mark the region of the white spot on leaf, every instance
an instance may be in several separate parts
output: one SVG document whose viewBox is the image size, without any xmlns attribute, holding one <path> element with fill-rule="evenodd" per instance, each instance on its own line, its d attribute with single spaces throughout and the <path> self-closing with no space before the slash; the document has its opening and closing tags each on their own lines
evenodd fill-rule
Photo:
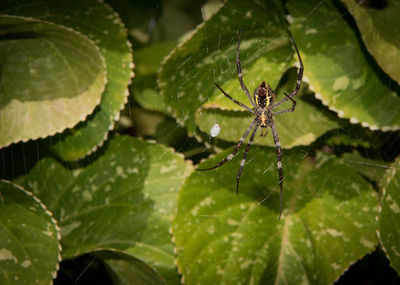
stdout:
<svg viewBox="0 0 400 285">
<path fill-rule="evenodd" d="M 372 242 L 368 240 L 363 237 L 360 238 L 360 243 L 364 246 L 368 248 L 373 248 L 375 247 L 375 243 Z"/>
<path fill-rule="evenodd" d="M 343 236 L 343 232 L 340 232 L 335 229 L 327 229 L 321 233 L 325 233 L 328 234 L 334 237 L 336 237 Z"/>
<path fill-rule="evenodd" d="M 29 260 L 25 260 L 25 261 L 21 263 L 21 266 L 25 268 L 30 267 L 28 266 L 32 265 L 31 261 Z"/>
<path fill-rule="evenodd" d="M 82 196 L 82 198 L 86 201 L 92 201 L 93 198 L 91 194 L 88 190 L 84 190 L 86 191 L 83 191 Z"/>
<path fill-rule="evenodd" d="M 169 165 L 171 166 L 166 167 L 168 166 L 162 166 L 160 170 L 160 173 L 163 173 L 170 172 L 170 171 L 175 169 L 176 167 L 176 165 Z"/>
<path fill-rule="evenodd" d="M 0 260 L 13 260 L 16 264 L 18 260 L 17 259 L 12 253 L 12 252 L 5 248 L 1 248 L 3 249 L 0 249 Z"/>
<path fill-rule="evenodd" d="M 69 235 L 74 229 L 79 227 L 82 224 L 79 222 L 75 222 L 73 223 L 72 223 L 68 225 L 61 227 L 60 231 L 62 236 L 64 237 L 65 236 Z"/>
<path fill-rule="evenodd" d="M 392 201 L 394 202 L 389 206 L 392 211 L 396 214 L 398 214 L 400 212 L 400 208 L 398 204 L 397 205 L 396 201 Z"/>
<path fill-rule="evenodd" d="M 345 76 L 343 76 L 336 79 L 333 85 L 333 88 L 335 91 L 342 90 L 346 89 L 349 83 L 349 78 Z"/>
<path fill-rule="evenodd" d="M 307 29 L 305 33 L 308 34 L 316 34 L 317 32 L 317 30 L 315 29 L 308 29 L 308 31 Z"/>
</svg>

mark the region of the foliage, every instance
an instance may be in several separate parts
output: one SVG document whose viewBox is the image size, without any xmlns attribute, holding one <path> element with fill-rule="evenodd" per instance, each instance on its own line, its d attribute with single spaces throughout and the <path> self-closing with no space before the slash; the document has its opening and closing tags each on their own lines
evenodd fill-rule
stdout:
<svg viewBox="0 0 400 285">
<path fill-rule="evenodd" d="M 1 34 L 7 39 L 1 42 L 2 79 L 1 84 L 2 96 L 1 137 L 0 146 L 6 146 L 14 142 L 23 141 L 48 136 L 72 127 L 87 117 L 100 101 L 101 94 L 104 90 L 106 82 L 106 69 L 104 59 L 94 42 L 78 33 L 57 25 L 43 21 L 20 17 L 4 15 L 0 17 Z M 14 40 L 25 33 L 33 34 L 32 38 L 22 41 Z M 25 84 L 18 84 L 23 77 Z M 58 116 L 56 121 L 47 119 Z M 59 113 L 59 108 L 65 111 Z M 39 118 L 36 114 L 43 114 Z M 31 61 L 29 65 L 25 63 Z"/>
<path fill-rule="evenodd" d="M 400 2 L 395 0 L 387 3 L 388 7 L 382 10 L 372 9 L 361 6 L 356 9 L 357 1 L 343 0 L 343 1 L 356 22 L 361 32 L 361 36 L 366 47 L 374 57 L 381 68 L 399 83 L 400 81 L 400 66 L 392 59 L 400 56 L 400 35 L 397 33 L 393 33 L 392 27 L 400 26 L 400 18 L 397 16 L 400 11 Z"/>
<path fill-rule="evenodd" d="M 38 284 L 48 284 L 49 281 L 56 276 L 56 272 L 60 258 L 61 247 L 59 241 L 59 229 L 56 222 L 46 207 L 39 199 L 20 187 L 4 180 L 0 180 L 1 200 L 1 242 L 0 257 L 2 268 L 2 272 L 0 278 L 2 284 L 29 284 L 28 281 Z"/>
<path fill-rule="evenodd" d="M 260 177 L 246 177 L 241 183 L 240 200 L 233 192 L 235 182 L 231 173 L 236 171 L 237 161 L 226 167 L 229 171 L 217 171 L 201 176 L 197 173 L 193 173 L 186 182 L 179 195 L 177 214 L 173 224 L 173 229 L 178 255 L 178 265 L 189 284 L 203 284 L 212 279 L 214 284 L 229 283 L 247 283 L 268 284 L 285 282 L 290 275 L 290 283 L 303 283 L 330 284 L 353 262 L 374 249 L 377 243 L 375 216 L 377 212 L 377 201 L 375 193 L 365 180 L 356 174 L 352 168 L 332 157 L 318 155 L 316 160 L 304 158 L 302 154 L 289 151 L 285 153 L 286 160 L 292 162 L 285 167 L 289 174 L 285 180 L 284 218 L 278 222 L 279 208 L 279 196 L 276 185 L 276 173 L 271 169 L 266 171 L 265 175 L 260 175 L 266 166 L 263 158 L 273 163 L 275 154 L 257 147 L 251 152 L 255 158 L 246 170 Z M 221 153 L 211 164 L 215 163 L 228 153 Z M 276 187 L 264 187 L 271 184 Z"/>
<path fill-rule="evenodd" d="M 304 56 L 304 63 L 308 68 L 305 74 L 311 88 L 320 100 L 340 117 L 349 119 L 351 123 L 358 123 L 373 130 L 398 130 L 400 126 L 400 99 L 398 90 L 393 90 L 390 81 L 382 72 L 369 63 L 369 56 L 363 52 L 355 30 L 351 28 L 344 17 L 341 17 L 341 10 L 335 7 L 335 1 L 327 1 L 310 14 L 309 13 L 315 7 L 316 1 L 306 1 L 297 6 L 294 1 L 289 1 L 287 5 L 289 12 L 293 18 L 291 28 L 295 38 L 299 38 L 298 43 L 300 50 Z M 338 37 L 338 31 L 340 31 L 340 37 Z"/>
<path fill-rule="evenodd" d="M 110 7 L 92 0 L 78 1 L 54 1 L 9 0 L 0 2 L 0 14 L 29 17 L 56 24 L 60 27 L 65 27 L 71 29 L 85 37 L 87 41 L 93 41 L 107 67 L 107 84 L 104 91 L 95 89 L 97 96 L 101 96 L 101 101 L 96 100 L 97 110 L 90 109 L 88 113 L 93 113 L 82 123 L 77 125 L 72 129 L 68 129 L 61 134 L 43 142 L 57 155 L 67 161 L 80 159 L 92 152 L 106 140 L 109 130 L 113 128 L 115 122 L 119 117 L 119 113 L 126 102 L 128 94 L 127 88 L 132 74 L 132 57 L 126 35 L 126 31 L 120 19 Z M 87 65 L 82 66 L 76 65 L 69 68 L 58 66 L 60 74 L 64 78 L 66 72 L 71 73 L 74 80 L 78 80 L 94 72 L 87 63 L 90 63 L 91 59 L 84 59 Z M 69 109 L 64 109 L 58 105 L 46 119 L 59 120 L 59 114 L 70 114 Z M 76 98 L 82 91 L 86 91 L 87 87 L 83 86 L 67 93 L 68 97 Z M 37 92 L 41 91 L 35 100 L 50 100 L 43 91 L 47 91 L 44 86 L 42 91 L 39 86 Z M 86 57 L 88 53 L 75 49 L 73 56 Z M 48 58 L 41 54 L 36 57 L 37 62 Z M 68 102 L 73 106 L 80 106 L 82 99 L 77 102 Z M 51 88 L 50 92 L 55 93 L 59 90 Z M 61 60 L 68 62 L 68 58 L 63 58 L 59 55 Z M 74 125 L 69 124 L 57 132 Z M 84 121 L 85 116 L 80 116 L 79 120 Z M 36 85 L 34 81 L 26 86 Z M 41 127 L 40 121 L 34 123 Z M 40 73 L 49 72 L 44 69 Z M 23 121 L 19 123 L 26 127 Z M 66 57 L 70 55 L 62 53 Z M 84 44 L 80 42 L 78 46 Z M 61 50 L 56 50 L 59 54 Z M 83 77 L 79 73 L 84 73 Z M 68 84 L 66 88 L 71 88 Z"/>
<path fill-rule="evenodd" d="M 379 226 L 379 235 L 383 247 L 394 269 L 399 272 L 400 268 L 400 255 L 397 241 L 399 240 L 400 232 L 397 226 L 400 223 L 398 218 L 400 211 L 400 196 L 398 192 L 400 183 L 399 164 L 400 159 L 397 159 L 390 170 L 389 168 L 386 174 L 382 179 L 381 183 L 382 189 L 382 201 L 378 218 Z"/>
<path fill-rule="evenodd" d="M 0 204 L 2 230 L 0 252 L 0 284 L 40 284 L 86 282 L 125 284 L 277 284 L 327 284 L 344 282 L 365 259 L 374 260 L 393 278 L 389 282 L 399 282 L 400 264 L 399 204 L 400 102 L 399 86 L 400 70 L 397 59 L 399 36 L 395 29 L 399 4 L 397 0 L 380 7 L 372 7 L 350 0 L 304 1 L 254 0 L 250 1 L 228 0 L 223 3 L 215 1 L 113 1 L 5 0 L 0 2 Z M 239 195 L 235 195 L 236 179 L 241 153 L 220 168 L 207 172 L 195 172 L 196 166 L 210 167 L 229 155 L 251 121 L 251 114 L 225 98 L 215 86 L 215 81 L 234 98 L 248 105 L 248 100 L 239 85 L 236 66 L 237 30 L 243 30 L 240 52 L 244 81 L 251 92 L 265 79 L 280 98 L 293 90 L 297 75 L 298 60 L 287 33 L 291 31 L 299 49 L 305 69 L 295 112 L 279 115 L 275 119 L 283 151 L 283 217 L 278 221 L 280 202 L 276 156 L 272 137 L 257 137 L 247 159 L 240 183 Z M 210 129 L 218 122 L 222 132 L 215 138 L 210 137 Z M 371 279 L 371 269 L 357 278 Z M 289 109 L 290 103 L 279 108 Z"/>
</svg>

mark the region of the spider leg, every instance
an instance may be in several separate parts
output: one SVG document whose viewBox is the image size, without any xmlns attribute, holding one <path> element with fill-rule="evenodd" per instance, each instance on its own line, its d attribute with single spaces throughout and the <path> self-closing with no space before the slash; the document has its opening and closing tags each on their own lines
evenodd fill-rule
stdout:
<svg viewBox="0 0 400 285">
<path fill-rule="evenodd" d="M 271 106 L 272 109 L 280 105 L 293 97 L 297 94 L 300 89 L 300 85 L 302 78 L 304 69 L 301 57 L 296 44 L 289 30 L 288 31 L 290 38 L 291 41 L 294 47 L 298 57 L 300 65 L 297 81 L 296 82 L 296 86 L 294 91 L 293 91 L 288 95 L 277 103 Z"/>
<path fill-rule="evenodd" d="M 241 161 L 239 170 L 237 176 L 237 181 L 236 194 L 238 194 L 239 184 L 240 179 L 241 175 L 246 159 L 248 153 L 252 144 L 257 130 L 259 125 L 257 124 L 254 129 L 251 135 L 247 146 L 246 147 L 246 148 Z"/>
<path fill-rule="evenodd" d="M 249 112 L 254 113 L 254 111 L 250 108 L 244 104 L 238 101 L 233 98 L 228 94 L 215 82 L 214 82 L 218 89 L 229 99 L 240 106 L 248 110 Z"/>
<path fill-rule="evenodd" d="M 273 115 L 281 114 L 283 113 L 294 112 L 295 110 L 296 105 L 296 101 L 290 97 L 289 96 L 287 93 L 284 93 L 288 98 L 289 99 L 291 100 L 293 104 L 291 108 L 289 109 L 276 112 L 273 112 Z"/>
<path fill-rule="evenodd" d="M 275 124 L 273 121 L 271 125 L 271 130 L 275 146 L 277 155 L 277 163 L 279 174 L 279 181 L 278 183 L 280 187 L 280 212 L 279 219 L 281 218 L 282 210 L 283 190 L 283 185 L 282 187 L 283 179 L 283 173 L 282 164 L 281 160 L 282 152 L 278 135 Z"/>
<path fill-rule="evenodd" d="M 234 148 L 231 154 L 230 154 L 225 158 L 214 166 L 209 168 L 199 169 L 195 169 L 198 171 L 202 171 L 211 170 L 219 167 L 226 163 L 226 162 L 230 160 L 235 156 L 245 139 L 248 135 L 250 131 L 254 126 L 256 122 L 256 120 L 253 120 L 253 121 L 243 135 L 237 144 Z"/>
<path fill-rule="evenodd" d="M 240 41 L 242 29 L 240 29 L 238 33 L 238 45 L 237 49 L 236 62 L 238 73 L 239 80 L 241 87 L 247 96 L 254 108 L 256 108 L 256 107 L 255 103 L 251 97 L 249 92 L 243 81 L 243 77 L 240 60 L 239 53 L 240 55 Z"/>
</svg>

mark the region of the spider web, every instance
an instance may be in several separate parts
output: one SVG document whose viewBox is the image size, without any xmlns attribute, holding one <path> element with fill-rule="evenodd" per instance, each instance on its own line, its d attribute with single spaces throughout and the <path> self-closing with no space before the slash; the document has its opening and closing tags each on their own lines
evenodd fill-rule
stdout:
<svg viewBox="0 0 400 285">
<path fill-rule="evenodd" d="M 212 12 L 217 13 L 221 3 L 211 1 L 204 6 L 199 3 L 190 6 L 172 4 L 162 7 L 157 3 L 151 3 L 145 10 L 139 23 L 134 22 L 131 27 L 129 18 L 124 19 L 129 29 L 135 52 L 137 79 L 131 87 L 132 98 L 123 111 L 116 132 L 150 139 L 173 148 L 196 166 L 203 160 L 226 158 L 253 118 L 241 111 L 215 88 L 214 82 L 218 82 L 234 98 L 250 106 L 238 83 L 235 56 L 238 36 L 233 28 L 215 30 L 211 27 L 204 28 L 204 44 L 200 50 L 206 55 L 205 60 L 215 60 L 216 64 L 211 69 L 203 70 L 195 55 L 189 54 L 171 66 L 173 72 L 167 76 L 183 73 L 183 79 L 178 85 L 182 87 L 189 84 L 197 85 L 208 92 L 194 93 L 200 104 L 190 111 L 191 100 L 176 92 L 177 102 L 173 108 L 163 100 L 156 82 L 157 72 L 161 61 L 176 45 L 177 38 L 182 36 L 178 45 L 183 45 L 196 25 L 210 20 Z M 159 258 L 156 254 L 137 267 L 150 276 L 159 276 L 172 283 L 183 277 L 190 282 L 193 277 L 188 269 L 198 270 L 206 268 L 220 273 L 241 272 L 249 261 L 244 252 L 235 253 L 236 246 L 225 250 L 215 245 L 216 255 L 228 256 L 226 264 L 214 264 L 210 267 L 201 267 L 211 262 L 193 258 L 200 266 L 191 268 L 184 258 L 185 237 L 192 234 L 197 244 L 193 248 L 200 246 L 202 239 L 193 231 L 185 234 L 179 221 L 195 222 L 200 219 L 209 223 L 207 227 L 200 223 L 208 235 L 203 241 L 218 242 L 210 237 L 219 235 L 218 223 L 222 221 L 233 227 L 242 222 L 241 227 L 249 227 L 254 236 L 241 240 L 237 235 L 245 233 L 238 230 L 233 232 L 227 241 L 221 238 L 226 244 L 240 243 L 251 248 L 258 239 L 268 240 L 262 233 L 280 233 L 280 227 L 286 223 L 277 224 L 278 175 L 272 137 L 269 133 L 266 138 L 257 135 L 244 167 L 239 196 L 234 195 L 237 171 L 246 142 L 242 147 L 236 158 L 212 173 L 193 173 L 187 183 L 194 188 L 186 187 L 179 198 L 192 206 L 190 214 L 194 220 L 186 220 L 186 215 L 174 220 L 173 231 L 181 246 L 177 263 L 182 276 L 157 268 L 158 272 L 154 272 L 154 264 L 148 260 Z M 348 184 L 368 185 L 376 192 L 380 191 L 380 183 L 385 171 L 397 168 L 391 164 L 400 151 L 399 135 L 395 132 L 371 131 L 346 119 L 340 119 L 317 99 L 304 80 L 301 93 L 297 97 L 297 111 L 276 118 L 278 131 L 283 149 L 283 161 L 285 201 L 294 202 L 293 186 L 299 178 L 305 179 L 316 176 L 314 183 L 321 185 L 332 184 L 330 195 L 341 197 Z M 276 34 L 263 34 L 259 37 L 250 29 L 244 31 L 241 55 L 245 82 L 251 94 L 262 80 L 267 80 L 282 99 L 283 92 L 291 92 L 296 78 L 295 59 L 284 28 L 277 28 Z M 2 151 L 2 177 L 9 180 L 28 173 L 40 158 L 48 154 L 40 141 L 12 145 Z M 61 264 L 65 271 L 72 268 L 73 276 L 64 277 L 73 282 L 84 282 L 104 271 L 106 258 L 88 254 Z M 270 247 L 279 252 L 270 256 L 270 260 L 262 260 L 261 267 L 252 264 L 253 271 L 266 270 L 267 261 L 281 265 L 271 268 L 278 280 L 280 274 L 287 274 L 283 267 L 286 252 L 292 244 L 288 243 Z M 368 272 L 382 258 L 382 252 L 378 250 L 364 258 L 364 272 Z M 70 170 L 101 160 L 103 149 L 84 161 L 67 165 Z M 164 149 L 154 160 L 161 162 L 160 171 L 169 167 L 175 163 L 164 159 L 170 152 Z M 108 264 L 120 277 L 130 271 L 123 271 L 133 263 L 125 260 L 127 264 Z M 325 1 L 316 1 L 305 17 L 305 21 L 324 8 Z M 342 6 L 337 21 L 345 19 L 353 29 L 357 29 L 349 14 Z M 247 11 L 235 9 L 230 1 L 223 9 L 234 10 L 238 19 L 249 17 Z M 213 208 L 213 201 L 231 203 L 238 208 Z M 339 266 L 337 277 L 350 267 L 350 262 L 345 266 L 339 262 L 330 267 Z M 210 134 L 211 127 L 216 124 L 222 127 L 217 137 Z M 267 213 L 268 223 L 258 224 L 251 223 Z M 199 194 L 208 186 L 215 192 L 205 197 Z M 335 167 L 347 169 L 354 176 L 346 176 Z M 194 118 L 192 132 L 186 129 L 191 116 Z M 315 196 L 323 195 L 323 186 L 315 189 Z M 371 252 L 377 244 L 374 240 L 368 249 L 360 252 Z M 265 247 L 254 251 L 262 259 Z M 355 273 L 350 270 L 342 279 L 350 278 Z M 396 84 L 387 78 L 383 77 L 384 84 Z M 363 257 L 364 253 L 352 258 L 352 263 Z M 94 280 L 109 280 L 109 274 Z M 389 106 L 381 109 L 382 115 L 390 110 Z M 311 203 L 312 197 L 298 195 Z M 325 173 L 320 171 L 319 167 L 328 165 Z M 142 183 L 145 178 L 135 180 L 132 184 Z M 240 268 L 236 268 L 235 260 L 240 260 Z M 250 218 L 246 220 L 242 213 L 248 213 Z M 285 215 L 289 221 L 290 212 L 286 210 Z M 208 247 L 204 243 L 204 248 L 211 251 L 214 247 Z M 309 68 L 305 64 L 305 78 Z M 270 75 L 266 78 L 261 77 L 265 72 Z M 197 188 L 204 181 L 210 183 Z M 376 273 L 373 278 L 383 277 Z M 393 272 L 384 267 L 385 272 Z M 188 66 L 191 72 L 185 73 Z M 172 251 L 171 243 L 167 248 Z M 293 20 L 288 16 L 289 23 Z M 255 205 L 255 210 L 249 211 Z"/>
</svg>

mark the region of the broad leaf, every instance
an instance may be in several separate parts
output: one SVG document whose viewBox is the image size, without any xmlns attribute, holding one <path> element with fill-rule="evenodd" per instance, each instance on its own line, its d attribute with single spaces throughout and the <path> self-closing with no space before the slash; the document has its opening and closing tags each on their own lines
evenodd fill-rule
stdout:
<svg viewBox="0 0 400 285">
<path fill-rule="evenodd" d="M 276 155 L 273 149 L 254 147 L 251 151 L 240 182 L 239 195 L 235 195 L 236 176 L 240 156 L 216 170 L 192 173 L 179 193 L 177 213 L 173 223 L 173 232 L 178 258 L 178 267 L 184 278 L 186 284 L 238 284 L 302 284 L 332 284 L 353 263 L 375 248 L 377 244 L 376 229 L 377 195 L 368 183 L 351 167 L 332 156 L 319 154 L 317 158 L 305 157 L 303 151 L 295 150 L 284 152 L 283 161 L 285 177 L 283 184 L 284 191 L 283 202 L 284 207 L 282 219 L 278 221 L 279 211 L 279 199 L 278 174 L 276 168 Z M 212 166 L 228 154 L 231 150 L 203 163 L 200 167 Z"/>
<path fill-rule="evenodd" d="M 59 221 L 64 249 L 63 254 L 64 258 L 70 258 L 99 249 L 117 249 L 142 260 L 158 269 L 161 274 L 168 276 L 172 275 L 177 278 L 173 263 L 174 259 L 169 231 L 170 223 L 175 206 L 175 202 L 178 189 L 191 168 L 181 157 L 165 147 L 129 137 L 118 136 L 110 141 L 102 156 L 85 167 L 71 169 L 50 158 L 43 159 L 33 168 L 22 183 L 29 188 L 43 200 Z"/>
<path fill-rule="evenodd" d="M 367 177 L 373 181 L 378 182 L 381 180 L 385 172 L 389 168 L 391 168 L 389 163 L 382 161 L 375 160 L 364 157 L 360 155 L 356 150 L 351 153 L 344 153 L 340 158 L 347 164 L 355 168 L 359 174 L 363 175 Z"/>
<path fill-rule="evenodd" d="M 376 148 L 380 144 L 379 139 L 379 135 L 375 132 L 364 128 L 359 125 L 347 123 L 342 125 L 342 127 L 331 131 L 325 135 L 324 142 L 329 145 L 334 147 L 339 146 L 346 146 L 355 148 L 360 147 L 367 149 L 368 148 Z"/>
<path fill-rule="evenodd" d="M 304 1 L 300 3 L 296 1 L 289 0 L 287 5 L 292 23 L 290 28 L 293 33 L 303 58 L 305 69 L 305 77 L 309 82 L 311 89 L 316 93 L 316 97 L 332 110 L 338 113 L 339 117 L 349 119 L 351 123 L 360 123 L 364 127 L 368 127 L 372 130 L 379 129 L 383 131 L 400 129 L 400 99 L 398 91 L 394 91 L 393 82 L 378 68 L 372 64 L 363 50 L 355 31 L 349 26 L 342 11 L 330 1 Z"/>
<path fill-rule="evenodd" d="M 132 76 L 132 55 L 127 39 L 127 32 L 117 14 L 108 6 L 96 0 L 72 1 L 60 0 L 16 0 L 5 0 L 0 2 L 0 14 L 18 15 L 42 19 L 71 28 L 89 37 L 96 43 L 105 59 L 107 67 L 107 85 L 101 99 L 100 105 L 89 119 L 72 130 L 49 140 L 52 151 L 65 160 L 76 160 L 83 157 L 94 150 L 106 140 L 109 130 L 113 129 L 115 121 L 119 119 L 119 112 L 127 101 L 128 91 L 127 87 Z"/>
<path fill-rule="evenodd" d="M 50 284 L 52 279 L 56 277 L 56 273 L 60 259 L 59 229 L 51 214 L 37 197 L 18 186 L 4 180 L 0 180 L 0 222 L 1 226 L 0 231 L 0 284 Z"/>
<path fill-rule="evenodd" d="M 382 245 L 391 263 L 391 265 L 400 275 L 400 207 L 400 195 L 399 191 L 400 187 L 400 159 L 398 158 L 387 171 L 381 182 L 382 190 L 382 199 L 379 216 L 379 234 Z"/>
<path fill-rule="evenodd" d="M 151 267 L 146 264 L 142 261 L 130 256 L 117 251 L 102 251 L 98 252 L 92 253 L 100 258 L 107 264 L 111 271 L 111 275 L 114 280 L 114 284 L 124 285 L 135 284 L 147 284 L 151 285 L 156 284 L 166 284 L 162 277 Z"/>
<path fill-rule="evenodd" d="M 21 141 L 46 137 L 72 127 L 81 121 L 85 120 L 86 116 L 91 113 L 99 102 L 106 83 L 106 72 L 104 59 L 95 44 L 88 38 L 79 33 L 58 25 L 29 18 L 0 15 L 0 34 L 2 39 L 0 43 L 0 148 Z"/>
<path fill-rule="evenodd" d="M 215 80 L 229 94 L 234 98 L 252 108 L 252 106 L 239 84 L 235 61 L 237 48 L 237 35 L 236 31 L 226 35 L 227 31 L 217 34 L 217 30 L 203 38 L 204 44 L 211 42 L 220 42 L 220 37 L 227 37 L 231 40 L 225 45 L 219 44 L 218 49 L 212 52 L 206 53 L 200 50 L 195 56 L 190 56 L 190 61 L 194 58 L 199 61 L 194 68 L 190 63 L 186 63 L 179 68 L 204 72 L 205 74 L 198 74 L 195 80 L 191 80 L 179 86 L 179 90 L 187 93 L 178 93 L 172 100 L 177 100 L 179 107 L 185 111 L 185 99 L 187 94 L 189 100 L 200 99 L 201 109 L 193 102 L 187 106 L 197 108 L 195 122 L 203 133 L 209 133 L 211 127 L 217 123 L 221 126 L 221 133 L 218 138 L 234 142 L 238 141 L 251 122 L 248 112 L 225 97 L 214 85 Z M 278 20 L 284 15 L 279 5 L 271 1 L 264 4 L 250 2 L 240 3 L 233 1 L 228 3 L 213 17 L 202 26 L 182 47 L 178 47 L 175 51 L 166 62 L 161 73 L 161 80 L 164 70 L 168 70 L 167 64 L 177 65 L 174 58 L 181 56 L 182 49 L 190 44 L 194 44 L 205 31 L 201 30 L 212 24 L 217 26 L 226 13 L 234 13 L 225 7 L 229 7 L 235 11 L 247 9 L 252 16 L 249 24 L 254 26 L 250 29 L 243 28 L 240 51 L 244 81 L 251 93 L 262 81 L 266 80 L 278 94 L 277 100 L 282 99 L 285 91 L 289 93 L 295 88 L 292 82 L 296 82 L 297 71 L 286 74 L 286 80 L 291 84 L 281 85 L 280 79 L 287 69 L 293 65 L 294 50 L 286 32 L 278 28 L 287 25 L 284 21 Z M 338 127 L 338 123 L 326 112 L 321 112 L 321 107 L 301 99 L 299 94 L 296 112 L 279 116 L 276 120 L 283 147 L 290 147 L 309 144 L 328 130 Z M 165 94 L 169 94 L 168 92 L 177 79 L 168 75 L 166 81 Z M 256 140 L 254 144 L 273 145 L 272 139 Z M 274 20 L 265 29 L 265 17 L 268 13 Z M 235 26 L 235 17 L 229 16 L 229 26 Z M 287 109 L 291 107 L 290 103 L 281 105 L 277 110 Z M 187 121 L 190 131 L 190 114 Z M 187 76 L 186 70 L 181 76 Z M 278 30 L 270 28 L 275 25 Z M 257 9 L 257 13 L 253 13 L 253 9 Z M 252 32 L 260 28 L 258 33 Z M 181 94 L 185 97 L 178 98 Z M 219 65 L 219 70 L 215 68 Z M 164 74 L 169 74 L 171 70 Z"/>
<path fill-rule="evenodd" d="M 392 59 L 400 57 L 400 35 L 397 31 L 397 29 L 400 25 L 400 1 L 396 0 L 388 1 L 382 3 L 387 3 L 386 7 L 379 9 L 372 8 L 353 0 L 342 0 L 345 5 L 354 18 L 361 33 L 364 44 L 377 61 L 380 66 L 385 72 L 399 83 L 400 83 L 400 65 L 398 61 Z"/>
<path fill-rule="evenodd" d="M 254 66 L 258 60 L 270 51 L 269 46 L 272 42 L 273 49 L 289 43 L 286 37 L 284 15 L 283 8 L 279 1 L 271 0 L 266 3 L 255 1 L 246 1 L 233 0 L 225 2 L 224 6 L 208 20 L 199 26 L 190 37 L 176 47 L 163 62 L 159 75 L 159 84 L 166 103 L 171 107 L 178 119 L 186 124 L 190 133 L 195 131 L 195 111 L 209 100 L 212 94 L 217 94 L 213 81 L 222 84 L 229 79 L 237 78 L 237 73 L 235 61 L 237 37 L 237 32 L 241 27 L 243 30 L 243 40 L 241 48 L 241 55 L 242 67 L 245 69 L 251 66 L 260 71 L 268 73 L 268 66 L 264 70 L 263 65 Z M 274 81 L 276 77 L 260 76 L 266 80 Z M 255 88 L 250 80 L 245 73 L 245 81 Z M 287 59 L 292 54 L 286 54 Z M 282 65 L 287 65 L 286 60 Z"/>
</svg>

